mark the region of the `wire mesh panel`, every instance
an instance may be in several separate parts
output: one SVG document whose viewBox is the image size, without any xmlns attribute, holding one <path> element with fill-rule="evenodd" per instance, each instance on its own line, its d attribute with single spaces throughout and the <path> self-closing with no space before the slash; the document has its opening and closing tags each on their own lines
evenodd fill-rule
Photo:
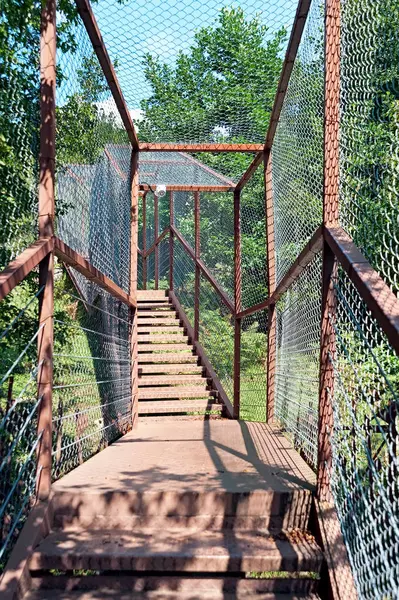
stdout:
<svg viewBox="0 0 399 600">
<path fill-rule="evenodd" d="M 228 295 L 230 299 L 234 299 L 234 237 L 233 194 L 228 192 L 202 192 L 200 196 L 200 227 L 201 233 L 200 237 L 201 255 L 201 259 L 212 274 L 217 282 Z"/>
<path fill-rule="evenodd" d="M 262 172 L 260 169 L 243 190 L 240 199 L 241 223 L 241 260 L 242 282 L 242 305 L 244 309 L 262 302 L 268 294 L 266 245 L 266 229 L 265 198 Z"/>
<path fill-rule="evenodd" d="M 152 141 L 263 141 L 281 68 L 283 54 L 297 5 L 297 0 L 281 0 L 277 3 L 265 3 L 258 0 L 245 0 L 232 7 L 230 1 L 210 0 L 200 3 L 189 0 L 166 4 L 160 0 L 138 3 L 131 0 L 121 3 L 116 0 L 100 0 L 93 8 L 112 61 L 118 59 L 118 75 L 126 101 L 137 123 L 141 139 Z"/>
<path fill-rule="evenodd" d="M 267 311 L 260 311 L 242 319 L 241 326 L 240 383 L 240 419 L 251 421 L 266 421 L 266 396 L 267 352 Z"/>
<path fill-rule="evenodd" d="M 399 51 L 398 31 L 399 7 L 397 0 L 376 0 L 370 4 L 363 0 L 347 0 L 343 4 L 342 21 L 341 102 L 341 127 L 340 212 L 341 222 L 370 261 L 396 293 L 399 293 L 399 186 L 398 177 L 399 169 L 398 146 L 399 124 L 397 116 L 397 98 Z"/>
<path fill-rule="evenodd" d="M 82 300 L 66 275 L 59 271 L 55 293 L 54 341 L 55 345 L 54 362 L 53 415 L 53 477 L 58 478 L 128 431 L 132 423 L 132 406 L 128 308 L 91 282 L 87 284 L 91 291 Z"/>
<path fill-rule="evenodd" d="M 40 110 L 39 103 L 39 92 L 40 80 L 38 68 L 40 17 L 40 3 L 35 3 L 28 12 L 25 7 L 13 3 L 1 2 L 1 25 L 0 40 L 1 54 L 0 77 L 0 248 L 0 270 L 11 260 L 37 238 L 37 194 L 36 189 L 38 178 L 39 129 Z"/>
<path fill-rule="evenodd" d="M 182 192 L 173 192 L 174 212 L 174 222 L 175 226 L 191 246 L 193 249 L 195 244 L 194 219 L 194 196 L 193 192 L 182 191 Z"/>
<path fill-rule="evenodd" d="M 277 334 L 275 388 L 275 415 L 289 434 L 295 446 L 313 468 L 317 466 L 318 403 L 319 393 L 320 322 L 321 318 L 321 256 L 317 255 L 292 285 L 277 305 Z"/>
<path fill-rule="evenodd" d="M 323 173 L 323 106 L 324 62 L 323 41 L 324 37 L 323 18 L 324 0 L 313 0 L 304 31 L 284 102 L 272 150 L 272 182 L 274 209 L 276 260 L 276 278 L 278 283 L 282 278 L 322 221 Z"/>
<path fill-rule="evenodd" d="M 57 231 L 60 238 L 90 261 L 93 265 L 127 291 L 129 283 L 130 206 L 131 202 L 129 174 L 130 168 L 130 148 L 126 143 L 127 137 L 117 109 L 84 26 L 79 22 L 73 29 L 74 48 L 64 53 L 62 46 L 58 53 L 58 68 L 60 83 L 57 98 Z"/>
<path fill-rule="evenodd" d="M 331 440 L 333 453 L 332 489 L 360 598 L 370 600 L 376 598 L 397 598 L 399 594 L 399 568 L 398 564 L 399 516 L 398 510 L 399 478 L 399 358 L 393 350 L 347 275 L 341 271 L 335 285 L 337 300 L 337 314 L 332 322 L 335 333 L 336 351 L 334 356 L 330 356 L 334 370 L 334 394 L 332 401 L 334 412 L 334 426 Z"/>
<path fill-rule="evenodd" d="M 185 250 L 179 241 L 175 239 L 174 246 L 173 279 L 174 277 L 174 291 L 177 297 L 188 317 L 192 325 L 194 324 L 194 298 L 195 276 L 195 267 L 194 262 Z"/>
<path fill-rule="evenodd" d="M 37 339 L 42 328 L 38 329 L 38 300 L 37 275 L 33 274 L 15 289 L 2 301 L 0 315 L 0 352 L 1 356 L 0 393 L 0 573 L 4 567 L 14 543 L 31 507 L 35 500 L 36 468 L 36 453 L 41 437 L 37 432 L 37 418 L 41 399 L 37 397 L 37 377 L 40 366 L 37 362 Z"/>
<path fill-rule="evenodd" d="M 208 281 L 201 277 L 200 286 L 200 299 L 199 304 L 200 308 L 199 321 L 199 340 L 207 355 L 229 399 L 233 402 L 233 372 L 234 350 L 234 327 L 232 315 Z"/>
</svg>

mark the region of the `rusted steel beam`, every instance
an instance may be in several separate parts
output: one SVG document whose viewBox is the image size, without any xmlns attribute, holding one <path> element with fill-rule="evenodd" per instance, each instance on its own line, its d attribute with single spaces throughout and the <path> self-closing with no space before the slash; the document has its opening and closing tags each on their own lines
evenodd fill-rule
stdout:
<svg viewBox="0 0 399 600">
<path fill-rule="evenodd" d="M 195 242 L 195 257 L 196 261 L 195 268 L 194 302 L 194 340 L 198 342 L 199 336 L 199 321 L 200 299 L 200 278 L 201 274 L 198 262 L 200 258 L 200 197 L 199 192 L 194 192 L 194 220 Z"/>
<path fill-rule="evenodd" d="M 271 152 L 264 153 L 264 177 L 265 199 L 266 233 L 266 238 L 268 286 L 269 297 L 273 299 L 268 306 L 267 353 L 266 378 L 267 385 L 266 392 L 266 416 L 267 422 L 271 422 L 274 418 L 275 394 L 276 347 L 276 325 L 277 327 L 275 301 L 276 287 L 275 227 L 274 216 L 274 209 L 272 185 L 272 165 Z"/>
<path fill-rule="evenodd" d="M 135 306 L 129 306 L 130 328 L 130 349 L 131 371 L 132 414 L 132 428 L 136 427 L 138 423 L 138 331 L 137 286 L 137 273 L 138 255 L 137 251 L 138 243 L 138 208 L 139 176 L 138 169 L 139 155 L 138 151 L 132 151 L 130 167 L 131 205 L 130 247 L 130 263 L 129 296 L 134 300 Z"/>
<path fill-rule="evenodd" d="M 332 452 L 330 439 L 334 423 L 332 401 L 334 394 L 334 372 L 332 363 L 336 353 L 336 344 L 334 326 L 336 311 L 336 299 L 334 285 L 337 269 L 337 265 L 334 252 L 324 239 L 323 249 L 322 282 L 321 332 L 320 345 L 320 373 L 318 441 L 317 496 L 320 501 L 327 502 L 332 500 L 330 481 L 332 465 Z M 325 7 L 325 59 L 324 108 L 324 145 L 323 188 L 323 225 L 329 227 L 338 225 L 339 199 L 339 131 L 340 97 L 340 0 L 326 0 Z"/>
<path fill-rule="evenodd" d="M 166 191 L 189 191 L 196 192 L 194 191 L 213 192 L 230 192 L 234 191 L 234 186 L 220 185 L 216 186 L 202 185 L 166 185 Z M 140 190 L 145 191 L 152 191 L 149 185 L 145 184 L 140 184 Z M 156 185 L 155 183 L 153 187 Z"/>
<path fill-rule="evenodd" d="M 241 257 L 241 220 L 240 197 L 240 191 L 235 189 L 234 196 L 234 288 L 235 302 L 234 325 L 234 353 L 233 376 L 234 398 L 234 418 L 239 420 L 240 412 L 240 377 L 241 361 L 240 357 L 241 353 L 241 319 L 238 315 L 242 308 L 242 299 L 241 286 L 242 280 Z"/>
<path fill-rule="evenodd" d="M 351 238 L 340 226 L 335 227 L 326 227 L 324 231 L 325 238 L 327 243 L 358 291 L 367 306 L 381 327 L 395 351 L 399 354 L 399 300 L 382 278 L 374 269 L 356 246 Z"/>
<path fill-rule="evenodd" d="M 229 418 L 233 418 L 233 407 L 227 395 L 202 346 L 199 341 L 193 343 L 195 353 L 199 357 L 201 365 L 204 367 L 207 376 L 212 380 L 213 386 L 216 390 L 226 409 L 227 414 Z M 181 320 L 189 338 L 193 340 L 194 338 L 194 330 L 175 293 L 171 291 L 169 293 L 169 298 L 178 314 L 179 319 Z"/>
<path fill-rule="evenodd" d="M 148 257 L 151 253 L 155 251 L 159 244 L 168 234 L 171 228 L 167 227 L 166 227 L 161 234 L 157 237 L 155 241 L 151 246 L 145 253 L 145 257 Z"/>
<path fill-rule="evenodd" d="M 139 151 L 139 143 L 132 119 L 123 96 L 113 65 L 109 56 L 96 20 L 90 5 L 89 0 L 75 0 L 78 11 L 82 19 L 104 74 L 117 107 L 132 146 L 135 151 Z"/>
<path fill-rule="evenodd" d="M 259 152 L 263 150 L 263 144 L 249 143 L 179 143 L 162 143 L 140 142 L 139 146 L 140 152 L 152 152 L 156 151 L 169 152 L 183 151 L 184 152 L 255 152 Z"/>
<path fill-rule="evenodd" d="M 278 301 L 284 293 L 301 274 L 306 267 L 313 259 L 316 254 L 321 251 L 323 244 L 323 238 L 322 227 L 319 227 L 314 234 L 311 239 L 291 266 L 270 297 L 259 303 L 240 312 L 238 315 L 241 318 L 245 317 L 267 308 Z"/>
<path fill-rule="evenodd" d="M 155 290 L 158 290 L 159 284 L 159 249 L 158 245 L 159 227 L 159 203 L 158 196 L 154 193 L 154 240 L 155 238 L 154 247 L 154 284 Z"/>
<path fill-rule="evenodd" d="M 142 220 L 143 242 L 143 250 L 142 254 L 143 266 L 143 289 L 146 290 L 147 280 L 147 258 L 146 254 L 147 246 L 146 218 L 146 200 L 147 192 L 144 192 L 142 199 Z"/>
<path fill-rule="evenodd" d="M 0 300 L 4 299 L 54 248 L 54 242 L 52 238 L 43 238 L 35 242 L 24 251 L 3 270 L 0 274 Z"/>
<path fill-rule="evenodd" d="M 264 151 L 271 150 L 273 142 L 280 116 L 294 64 L 311 4 L 311 0 L 299 0 L 297 9 L 289 40 L 283 65 L 270 118 L 268 129 L 265 140 Z"/>
<path fill-rule="evenodd" d="M 61 261 L 77 270 L 77 271 L 81 273 L 88 279 L 94 282 L 113 296 L 128 306 L 136 306 L 136 299 L 123 290 L 109 278 L 94 267 L 82 256 L 67 245 L 58 238 L 55 238 L 55 254 Z"/>
<path fill-rule="evenodd" d="M 264 159 L 264 152 L 259 152 L 254 158 L 241 178 L 237 184 L 235 188 L 237 191 L 241 191 L 245 185 L 251 178 L 257 169 L 262 163 Z"/>
<path fill-rule="evenodd" d="M 172 191 L 169 194 L 169 211 L 170 215 L 169 218 L 169 228 L 170 232 L 169 245 L 169 290 L 173 292 L 174 286 L 174 272 L 173 274 L 174 266 L 174 235 L 173 231 L 174 223 L 174 195 Z"/>
<path fill-rule="evenodd" d="M 43 7 L 41 15 L 40 43 L 40 129 L 39 182 L 39 238 L 48 241 L 54 233 L 55 193 L 55 127 L 56 63 L 56 0 L 47 0 Z M 39 323 L 38 350 L 38 396 L 41 400 L 38 411 L 37 431 L 41 438 L 37 453 L 37 471 L 36 488 L 37 498 L 41 501 L 45 501 L 49 498 L 51 486 L 52 448 L 52 399 L 53 377 L 53 351 L 54 343 L 53 324 L 54 302 L 54 255 L 51 249 L 39 264 L 39 288 L 43 288 L 39 296 Z"/>
<path fill-rule="evenodd" d="M 233 315 L 235 311 L 234 305 L 209 271 L 205 265 L 200 259 L 196 260 L 195 252 L 177 229 L 173 226 L 170 230 L 179 241 L 187 253 L 191 258 L 199 267 L 202 273 L 212 286 L 218 294 L 220 298 L 225 305 Z"/>
</svg>

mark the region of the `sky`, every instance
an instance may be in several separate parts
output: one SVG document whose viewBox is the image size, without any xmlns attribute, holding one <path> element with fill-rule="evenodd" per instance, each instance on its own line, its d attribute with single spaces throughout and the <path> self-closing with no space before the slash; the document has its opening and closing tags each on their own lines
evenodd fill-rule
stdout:
<svg viewBox="0 0 399 600">
<path fill-rule="evenodd" d="M 241 7 L 247 16 L 252 17 L 258 14 L 264 24 L 269 26 L 271 36 L 284 25 L 290 30 L 296 12 L 297 0 L 242 0 L 238 2 L 225 0 L 125 0 L 123 6 L 115 0 L 98 0 L 93 9 L 105 43 L 112 61 L 118 60 L 117 73 L 120 84 L 129 109 L 136 115 L 142 99 L 148 97 L 150 91 L 145 79 L 142 63 L 143 57 L 147 52 L 158 56 L 166 64 L 174 64 L 179 50 L 187 51 L 192 43 L 195 31 L 202 27 L 210 25 L 215 22 L 222 7 Z"/>
</svg>

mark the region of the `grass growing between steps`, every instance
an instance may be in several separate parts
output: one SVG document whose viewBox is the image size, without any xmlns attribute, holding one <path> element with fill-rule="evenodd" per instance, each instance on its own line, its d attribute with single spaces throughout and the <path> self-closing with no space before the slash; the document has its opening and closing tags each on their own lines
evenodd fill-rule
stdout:
<svg viewBox="0 0 399 600">
<path fill-rule="evenodd" d="M 260 572 L 253 571 L 245 573 L 245 577 L 248 579 L 305 579 L 320 580 L 320 574 L 316 572 L 306 572 L 298 571 L 300 572 L 278 571 L 266 571 Z"/>
</svg>

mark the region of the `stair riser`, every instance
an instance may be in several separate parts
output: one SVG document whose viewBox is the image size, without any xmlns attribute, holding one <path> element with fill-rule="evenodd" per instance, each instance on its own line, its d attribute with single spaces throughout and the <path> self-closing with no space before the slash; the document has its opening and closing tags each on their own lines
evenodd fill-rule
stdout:
<svg viewBox="0 0 399 600">
<path fill-rule="evenodd" d="M 190 363 L 197 364 L 199 358 L 190 353 L 188 353 L 181 351 L 183 352 L 177 353 L 148 354 L 143 354 L 139 356 L 139 372 L 143 363 L 157 363 L 163 364 L 168 362 L 175 363 Z"/>
<path fill-rule="evenodd" d="M 219 531 L 225 530 L 234 531 L 252 531 L 257 530 L 264 535 L 275 535 L 284 530 L 284 517 L 280 516 L 258 517 L 244 517 L 204 516 L 182 517 L 130 515 L 114 516 L 106 516 L 98 515 L 94 518 L 85 515 L 71 516 L 58 513 L 55 517 L 53 523 L 53 529 L 69 530 L 88 529 L 95 531 L 106 529 L 132 531 L 138 527 L 143 528 L 147 527 L 171 530 L 192 529 L 194 535 L 196 530 Z"/>
<path fill-rule="evenodd" d="M 205 517 L 211 515 L 213 519 L 221 517 L 239 519 L 248 517 L 265 519 L 276 516 L 282 517 L 282 528 L 287 529 L 297 528 L 306 529 L 308 525 L 312 496 L 309 490 L 299 490 L 290 492 L 256 491 L 248 493 L 218 492 L 197 492 L 193 491 L 179 492 L 172 491 L 162 492 L 140 492 L 136 491 L 124 492 L 107 492 L 98 494 L 70 493 L 66 492 L 55 494 L 52 502 L 54 519 L 74 519 L 82 517 L 93 520 L 98 517 L 123 519 L 134 516 L 151 517 Z"/>
<path fill-rule="evenodd" d="M 195 590 L 197 594 L 202 596 L 209 593 L 220 594 L 233 593 L 250 599 L 262 593 L 312 593 L 316 590 L 318 582 L 313 579 L 239 579 L 235 577 L 202 577 L 186 575 L 187 576 L 154 576 L 148 575 L 141 577 L 133 575 L 121 574 L 77 577 L 59 576 L 50 576 L 32 577 L 32 590 L 39 590 L 54 589 L 67 591 L 80 590 L 107 590 L 107 588 L 117 591 L 141 592 L 152 591 L 179 593 L 191 592 Z"/>
<path fill-rule="evenodd" d="M 149 374 L 140 378 L 138 384 L 140 388 L 145 388 L 145 386 L 173 386 L 200 385 L 202 384 L 207 385 L 207 379 L 202 377 L 201 375 L 195 376 L 189 376 L 185 379 L 182 377 L 175 377 L 177 378 L 167 376 L 163 377 L 151 377 Z"/>
<path fill-rule="evenodd" d="M 191 373 L 203 373 L 204 370 L 203 367 L 192 364 L 175 364 L 144 365 L 140 364 L 138 368 L 139 376 L 145 376 L 151 374 L 161 374 L 163 373 L 167 374 L 182 373 L 186 374 Z"/>
<path fill-rule="evenodd" d="M 30 565 L 31 570 L 45 569 L 74 570 L 85 569 L 89 570 L 154 571 L 172 572 L 177 571 L 219 573 L 223 572 L 278 571 L 311 571 L 318 572 L 321 567 L 320 562 L 316 562 L 314 557 L 282 557 L 279 553 L 274 556 L 271 552 L 266 556 L 253 555 L 249 557 L 235 557 L 230 555 L 222 556 L 193 556 L 189 554 L 181 556 L 163 554 L 152 556 L 132 556 L 127 552 L 123 555 L 108 554 L 104 552 L 103 556 L 75 554 L 71 553 L 60 556 L 48 556 L 37 553 L 33 554 Z"/>
</svg>

